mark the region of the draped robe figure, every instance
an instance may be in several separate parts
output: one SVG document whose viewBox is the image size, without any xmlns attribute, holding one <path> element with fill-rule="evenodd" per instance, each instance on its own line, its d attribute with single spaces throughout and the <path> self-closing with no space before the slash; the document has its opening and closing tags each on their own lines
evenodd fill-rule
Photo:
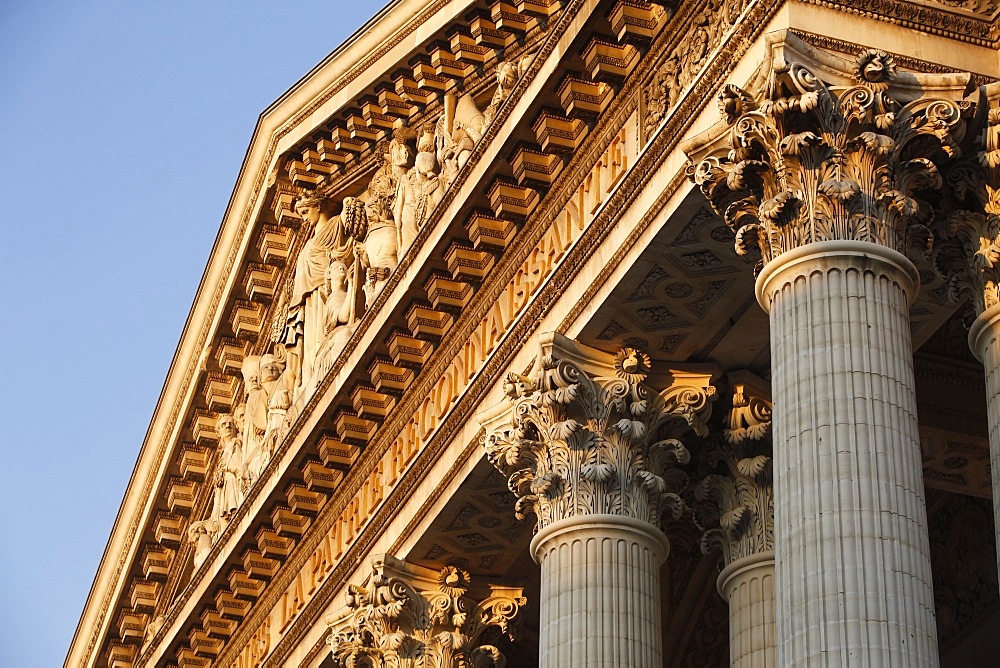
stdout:
<svg viewBox="0 0 1000 668">
<path fill-rule="evenodd" d="M 435 157 L 433 152 L 422 152 L 417 155 L 414 167 L 398 183 L 393 213 L 396 224 L 400 232 L 400 255 L 410 247 L 419 231 L 443 196 L 444 190 L 443 184 L 435 171 Z"/>
<path fill-rule="evenodd" d="M 339 216 L 332 213 L 333 202 L 327 198 L 306 195 L 296 201 L 296 210 L 302 218 L 314 226 L 313 232 L 302 248 L 297 258 L 285 328 L 281 342 L 287 349 L 288 359 L 286 388 L 296 397 L 305 381 L 311 377 L 317 353 L 325 335 L 323 321 L 323 300 L 318 291 L 325 281 L 325 272 L 331 261 L 340 261 L 347 264 L 352 260 L 353 244 Z"/>
<path fill-rule="evenodd" d="M 270 459 L 272 450 L 266 440 L 269 423 L 268 419 L 269 401 L 281 372 L 281 368 L 275 363 L 273 354 L 260 357 L 248 357 L 244 362 L 243 371 L 247 392 L 243 434 L 245 467 L 243 480 L 248 491 L 260 476 Z"/>
<path fill-rule="evenodd" d="M 384 158 L 383 167 L 378 170 L 372 178 L 368 186 L 365 207 L 367 222 L 367 233 L 364 240 L 364 253 L 362 258 L 366 271 L 364 286 L 366 306 L 370 307 L 375 298 L 398 263 L 398 247 L 399 235 L 392 214 L 392 210 L 397 183 L 392 171 L 391 153 L 387 152 Z"/>
<path fill-rule="evenodd" d="M 316 376 L 321 377 L 327 373 L 346 344 L 354 330 L 354 323 L 351 322 L 350 301 L 353 291 L 348 275 L 348 268 L 343 262 L 335 261 L 327 268 L 323 323 L 324 331 L 324 341 L 317 355 Z"/>
<path fill-rule="evenodd" d="M 224 413 L 217 421 L 216 429 L 222 448 L 215 473 L 212 518 L 218 522 L 220 532 L 224 530 L 232 515 L 244 500 L 243 486 L 241 480 L 244 468 L 242 444 L 234 416 Z"/>
</svg>

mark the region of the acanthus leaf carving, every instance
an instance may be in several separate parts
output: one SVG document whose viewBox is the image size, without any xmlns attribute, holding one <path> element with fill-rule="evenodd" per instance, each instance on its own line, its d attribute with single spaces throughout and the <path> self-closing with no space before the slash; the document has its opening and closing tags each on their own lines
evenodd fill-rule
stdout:
<svg viewBox="0 0 1000 668">
<path fill-rule="evenodd" d="M 504 386 L 509 400 L 498 415 L 486 418 L 486 433 L 483 440 L 490 462 L 507 477 L 510 489 L 518 498 L 515 511 L 520 519 L 533 512 L 539 528 L 569 517 L 594 514 L 615 514 L 661 526 L 665 515 L 677 518 L 685 505 L 679 495 L 688 478 L 677 465 L 687 463 L 691 455 L 678 437 L 691 431 L 704 433 L 715 395 L 711 371 L 672 371 L 662 375 L 667 387 L 658 393 L 647 384 L 653 370 L 648 355 L 628 347 L 614 356 L 580 345 L 557 334 L 542 336 L 537 364 L 531 376 L 509 375 Z"/>
<path fill-rule="evenodd" d="M 707 555 L 714 549 L 720 550 L 727 565 L 741 558 L 774 549 L 774 509 L 772 465 L 769 449 L 771 418 L 771 405 L 762 382 L 743 371 L 730 376 L 733 381 L 733 405 L 726 419 L 726 426 L 721 435 L 714 435 L 708 439 L 704 453 L 710 465 L 725 472 L 709 474 L 694 486 L 695 501 L 692 514 L 695 523 L 702 531 L 701 548 Z"/>
<path fill-rule="evenodd" d="M 970 133 L 964 159 L 950 166 L 944 176 L 950 196 L 950 212 L 946 220 L 936 230 L 940 239 L 934 254 L 935 266 L 948 281 L 949 297 L 957 302 L 967 297 L 971 298 L 975 313 L 979 314 L 1000 303 L 1000 85 L 991 84 L 980 89 L 979 115 L 977 119 L 978 132 Z"/>
<path fill-rule="evenodd" d="M 793 59 L 772 65 L 757 109 L 743 101 L 752 96 L 727 85 L 719 99 L 731 127 L 727 153 L 707 157 L 689 169 L 692 178 L 737 236 L 736 252 L 761 255 L 758 268 L 786 251 L 817 240 L 857 240 L 878 243 L 901 252 L 929 253 L 934 222 L 938 220 L 944 169 L 962 156 L 961 147 L 974 106 L 966 102 L 923 97 L 903 102 L 911 92 L 895 93 L 893 87 L 899 75 L 892 55 L 872 48 L 860 53 L 852 69 L 853 84 L 840 85 L 824 82 L 806 65 Z"/>
<path fill-rule="evenodd" d="M 507 663 L 499 648 L 491 642 L 491 634 L 514 640 L 520 609 L 527 602 L 520 587 L 491 584 L 474 593 L 468 572 L 454 566 L 447 566 L 437 571 L 409 564 L 388 555 L 373 560 L 372 572 L 364 586 L 349 585 L 347 595 L 347 611 L 327 619 L 331 632 L 327 639 L 335 665 L 346 667 L 441 668 L 466 665 L 472 668 L 501 668 Z"/>
</svg>

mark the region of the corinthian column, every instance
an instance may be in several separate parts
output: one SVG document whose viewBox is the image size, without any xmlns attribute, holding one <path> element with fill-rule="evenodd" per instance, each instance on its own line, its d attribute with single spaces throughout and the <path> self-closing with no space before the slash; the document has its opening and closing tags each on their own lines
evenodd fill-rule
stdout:
<svg viewBox="0 0 1000 668">
<path fill-rule="evenodd" d="M 483 420 L 487 430 L 485 444 L 489 459 L 506 476 L 518 499 L 516 511 L 520 518 L 530 511 L 537 517 L 537 532 L 531 544 L 532 557 L 541 565 L 540 618 L 540 667 L 591 666 L 631 668 L 662 668 L 662 655 L 659 571 L 670 546 L 661 529 L 664 516 L 678 516 L 683 504 L 677 493 L 687 479 L 674 465 L 688 460 L 688 450 L 675 437 L 677 429 L 704 432 L 713 392 L 710 373 L 672 371 L 652 377 L 649 357 L 628 347 L 614 356 L 580 345 L 557 334 L 543 335 L 536 365 L 530 376 L 510 376 L 506 387 L 511 402 Z M 658 393 L 645 383 L 666 388 Z"/>
<path fill-rule="evenodd" d="M 959 162 L 948 171 L 948 179 L 955 195 L 955 209 L 947 220 L 948 225 L 944 232 L 948 238 L 936 246 L 935 261 L 942 273 L 949 277 L 951 291 L 956 301 L 967 296 L 974 306 L 976 319 L 970 330 L 969 343 L 974 354 L 984 364 L 993 486 L 994 518 L 998 545 L 1000 545 L 1000 85 L 992 84 L 984 88 L 982 97 L 987 103 L 981 116 L 983 123 L 981 133 L 974 137 L 974 152 L 965 160 Z"/>
<path fill-rule="evenodd" d="M 703 531 L 702 550 L 707 554 L 715 550 L 721 551 L 724 567 L 717 582 L 719 592 L 729 604 L 729 633 L 730 665 L 734 668 L 775 668 L 775 598 L 774 519 L 771 461 L 769 449 L 772 408 L 766 383 L 747 372 L 729 373 L 729 379 L 733 386 L 733 404 L 721 440 L 713 437 L 707 450 L 708 463 L 726 473 L 709 475 L 695 487 L 694 520 Z"/>
<path fill-rule="evenodd" d="M 821 80 L 805 63 L 810 47 L 786 42 L 783 54 L 773 56 L 759 108 L 751 95 L 729 86 L 722 101 L 732 123 L 729 154 L 704 160 L 693 173 L 698 184 L 736 233 L 738 251 L 760 253 L 755 293 L 770 317 L 772 353 L 777 634 L 777 665 L 850 665 L 930 666 L 939 664 L 907 310 L 919 289 L 917 270 L 902 251 L 927 245 L 930 231 L 922 224 L 934 220 L 942 167 L 957 156 L 968 107 L 948 100 L 921 97 L 922 75 L 907 75 L 905 89 L 896 87 L 896 66 L 888 54 L 869 49 L 839 75 L 834 56 L 824 56 Z M 963 82 L 954 77 L 934 80 L 938 91 Z"/>
</svg>

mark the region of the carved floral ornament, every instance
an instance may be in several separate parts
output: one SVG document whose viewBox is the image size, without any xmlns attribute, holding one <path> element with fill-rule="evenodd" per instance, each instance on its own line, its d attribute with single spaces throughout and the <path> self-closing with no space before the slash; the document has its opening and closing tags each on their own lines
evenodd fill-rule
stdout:
<svg viewBox="0 0 1000 668">
<path fill-rule="evenodd" d="M 388 555 L 373 560 L 372 574 L 363 586 L 349 585 L 347 597 L 347 611 L 328 619 L 332 634 L 327 639 L 336 665 L 346 668 L 502 668 L 507 662 L 497 646 L 486 642 L 490 632 L 513 640 L 517 615 L 526 601 L 520 587 L 490 585 L 481 596 L 472 596 L 469 573 L 452 565 L 436 571 L 405 563 Z"/>
<path fill-rule="evenodd" d="M 703 531 L 701 548 L 706 554 L 719 547 L 726 565 L 738 559 L 774 549 L 774 511 L 772 461 L 770 455 L 771 403 L 750 385 L 739 382 L 733 385 L 733 404 L 721 439 L 715 436 L 709 439 L 706 453 L 709 464 L 714 467 L 722 465 L 727 473 L 709 475 L 695 486 L 694 522 Z"/>
<path fill-rule="evenodd" d="M 666 388 L 658 392 L 647 385 L 652 370 L 649 358 L 643 353 L 627 347 L 614 356 L 583 346 L 554 333 L 542 337 L 542 347 L 532 376 L 509 375 L 505 388 L 509 401 L 494 416 L 486 418 L 484 442 L 490 462 L 508 478 L 509 486 L 518 498 L 515 510 L 519 519 L 534 512 L 539 529 L 567 517 L 594 514 L 611 514 L 640 519 L 660 528 L 665 514 L 678 518 L 684 505 L 678 493 L 687 483 L 687 475 L 676 466 L 690 459 L 688 450 L 678 438 L 685 432 L 707 435 L 706 424 L 715 395 L 711 372 L 673 370 L 664 375 Z"/>
<path fill-rule="evenodd" d="M 707 157 L 688 169 L 691 176 L 737 236 L 736 249 L 739 254 L 761 253 L 758 269 L 782 253 L 813 241 L 856 240 L 878 243 L 901 252 L 912 250 L 930 252 L 933 226 L 941 220 L 941 193 L 946 169 L 963 155 L 961 147 L 975 106 L 968 102 L 922 96 L 925 87 L 949 87 L 963 95 L 971 76 L 899 74 L 893 56 L 871 48 L 858 56 L 848 79 L 828 68 L 831 55 L 818 56 L 827 62 L 804 63 L 785 54 L 770 61 L 758 105 L 748 92 L 727 84 L 720 97 L 720 105 L 730 127 L 727 153 Z M 844 81 L 836 86 L 823 80 L 816 71 Z"/>
<path fill-rule="evenodd" d="M 983 88 L 974 133 L 970 133 L 970 141 L 964 159 L 956 162 L 946 174 L 945 179 L 951 195 L 952 210 L 938 234 L 946 239 L 937 245 L 934 256 L 936 267 L 949 280 L 949 291 L 953 300 L 957 301 L 970 296 L 977 314 L 1000 303 L 1000 85 L 992 84 Z"/>
</svg>

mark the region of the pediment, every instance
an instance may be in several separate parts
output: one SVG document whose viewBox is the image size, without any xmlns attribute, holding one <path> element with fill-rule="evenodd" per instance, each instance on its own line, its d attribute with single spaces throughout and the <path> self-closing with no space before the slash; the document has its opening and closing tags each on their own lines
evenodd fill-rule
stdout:
<svg viewBox="0 0 1000 668">
<path fill-rule="evenodd" d="M 485 394 L 532 330 L 513 326 L 546 315 L 556 280 L 576 280 L 580 265 L 604 239 L 595 227 L 632 227 L 631 246 L 656 212 L 620 223 L 648 180 L 667 160 L 720 85 L 775 11 L 764 2 L 701 3 L 577 0 L 397 0 L 262 114 L 111 540 L 88 605 L 70 656 L 72 665 L 259 665 L 268 655 L 286 657 L 291 640 L 359 563 L 376 516 L 383 525 L 444 445 L 463 436 L 457 422 L 474 414 L 462 394 Z M 747 272 L 718 221 L 691 197 L 676 209 L 691 222 L 657 234 L 602 308 L 578 329 L 588 343 L 609 348 L 641 335 L 667 357 L 684 361 L 705 347 L 697 327 L 727 330 L 728 312 L 746 311 L 753 298 L 736 290 L 736 275 Z M 674 165 L 660 189 L 678 193 L 684 165 Z M 673 315 L 659 310 L 665 294 L 683 306 Z M 762 342 L 743 366 L 765 353 Z"/>
</svg>

